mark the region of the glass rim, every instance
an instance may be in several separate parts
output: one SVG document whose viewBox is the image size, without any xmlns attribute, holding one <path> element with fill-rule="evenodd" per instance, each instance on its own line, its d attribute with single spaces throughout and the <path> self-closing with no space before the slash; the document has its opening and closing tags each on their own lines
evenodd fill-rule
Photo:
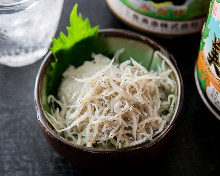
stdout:
<svg viewBox="0 0 220 176">
<path fill-rule="evenodd" d="M 41 0 L 26 0 L 24 1 L 18 2 L 6 4 L 0 4 L 0 15 L 3 14 L 8 14 L 15 13 L 21 11 L 22 11 L 27 8 L 32 7 L 30 6 L 34 5 L 35 1 L 36 3 Z"/>
<path fill-rule="evenodd" d="M 1 4 L 1 1 L 0 4 L 0 10 L 11 10 L 16 8 L 20 8 L 31 4 L 34 2 L 40 1 L 38 0 L 24 0 L 22 1 L 9 3 L 7 4 Z"/>
</svg>

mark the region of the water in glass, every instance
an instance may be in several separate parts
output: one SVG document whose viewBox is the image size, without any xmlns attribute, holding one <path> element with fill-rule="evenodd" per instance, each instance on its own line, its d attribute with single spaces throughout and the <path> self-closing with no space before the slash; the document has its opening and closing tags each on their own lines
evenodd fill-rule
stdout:
<svg viewBox="0 0 220 176">
<path fill-rule="evenodd" d="M 63 5 L 63 0 L 0 0 L 0 64 L 2 64 L 14 67 L 22 66 L 30 64 L 41 58 L 47 52 L 52 40 L 52 38 L 55 34 L 60 17 Z"/>
</svg>

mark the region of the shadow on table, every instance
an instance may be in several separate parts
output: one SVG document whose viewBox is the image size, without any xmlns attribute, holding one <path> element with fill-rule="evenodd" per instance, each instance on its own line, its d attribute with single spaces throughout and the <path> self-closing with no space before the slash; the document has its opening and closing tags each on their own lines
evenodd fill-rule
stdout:
<svg viewBox="0 0 220 176">
<path fill-rule="evenodd" d="M 101 176 L 115 176 L 119 175 L 123 176 L 124 175 L 128 176 L 130 175 L 134 176 L 145 175 L 162 176 L 166 175 L 164 169 L 164 167 L 160 167 L 163 165 L 163 160 L 160 160 L 160 159 L 152 164 L 146 164 L 146 166 L 137 168 L 128 168 L 120 170 L 116 170 L 113 168 L 105 170 L 101 169 L 90 169 L 75 165 L 70 162 L 66 160 L 61 157 L 58 157 L 54 160 L 53 165 L 53 175 L 60 176 L 86 176 L 90 175 Z"/>
</svg>

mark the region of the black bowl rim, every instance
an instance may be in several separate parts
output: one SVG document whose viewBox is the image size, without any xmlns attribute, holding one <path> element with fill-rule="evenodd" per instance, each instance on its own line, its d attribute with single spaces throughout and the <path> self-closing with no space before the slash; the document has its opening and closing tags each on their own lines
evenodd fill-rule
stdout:
<svg viewBox="0 0 220 176">
<path fill-rule="evenodd" d="M 182 77 L 177 65 L 176 61 L 172 55 L 163 47 L 155 42 L 151 39 L 147 37 L 129 30 L 117 29 L 112 28 L 110 29 L 104 29 L 99 31 L 99 34 L 103 34 L 107 37 L 117 37 L 128 38 L 142 42 L 148 44 L 155 49 L 156 49 L 169 58 L 178 76 L 177 78 L 179 85 L 179 97 L 178 106 L 176 110 L 176 115 L 172 117 L 167 127 L 152 140 L 150 141 L 144 142 L 140 144 L 128 147 L 120 148 L 95 148 L 77 145 L 61 137 L 53 130 L 48 126 L 48 122 L 46 118 L 45 119 L 46 114 L 43 109 L 42 100 L 40 95 L 43 78 L 47 68 L 52 58 L 52 52 L 49 52 L 43 61 L 39 69 L 38 73 L 36 77 L 34 95 L 38 121 L 42 126 L 48 135 L 64 144 L 79 150 L 87 152 L 103 154 L 116 153 L 130 152 L 138 150 L 145 150 L 152 147 L 160 141 L 169 133 L 176 123 L 177 119 L 179 119 L 181 109 L 183 104 L 184 90 Z"/>
</svg>

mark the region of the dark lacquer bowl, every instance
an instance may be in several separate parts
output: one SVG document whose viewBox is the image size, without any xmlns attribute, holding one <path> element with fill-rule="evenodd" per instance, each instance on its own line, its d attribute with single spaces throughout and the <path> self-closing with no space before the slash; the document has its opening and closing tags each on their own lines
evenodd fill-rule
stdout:
<svg viewBox="0 0 220 176">
<path fill-rule="evenodd" d="M 48 123 L 43 105 L 43 99 L 45 95 L 45 90 L 47 85 L 46 72 L 53 58 L 53 53 L 48 54 L 40 67 L 36 80 L 35 89 L 35 102 L 38 120 L 41 129 L 49 144 L 61 155 L 65 158 L 79 165 L 91 168 L 114 168 L 131 167 L 144 165 L 155 160 L 159 155 L 167 142 L 179 117 L 183 101 L 183 84 L 181 76 L 175 60 L 171 54 L 165 49 L 150 39 L 142 35 L 124 30 L 109 29 L 100 31 L 99 34 L 104 34 L 104 39 L 107 43 L 108 49 L 114 52 L 121 48 L 125 48 L 125 52 L 120 57 L 119 61 L 121 62 L 130 58 L 131 57 L 140 62 L 149 70 L 156 70 L 158 65 L 165 59 L 166 66 L 173 69 L 172 77 L 175 79 L 177 84 L 175 92 L 177 98 L 175 110 L 174 114 L 171 119 L 166 128 L 151 141 L 145 142 L 141 144 L 129 147 L 123 148 L 104 149 L 100 148 L 92 148 L 76 145 L 61 137 L 54 131 Z"/>
</svg>

